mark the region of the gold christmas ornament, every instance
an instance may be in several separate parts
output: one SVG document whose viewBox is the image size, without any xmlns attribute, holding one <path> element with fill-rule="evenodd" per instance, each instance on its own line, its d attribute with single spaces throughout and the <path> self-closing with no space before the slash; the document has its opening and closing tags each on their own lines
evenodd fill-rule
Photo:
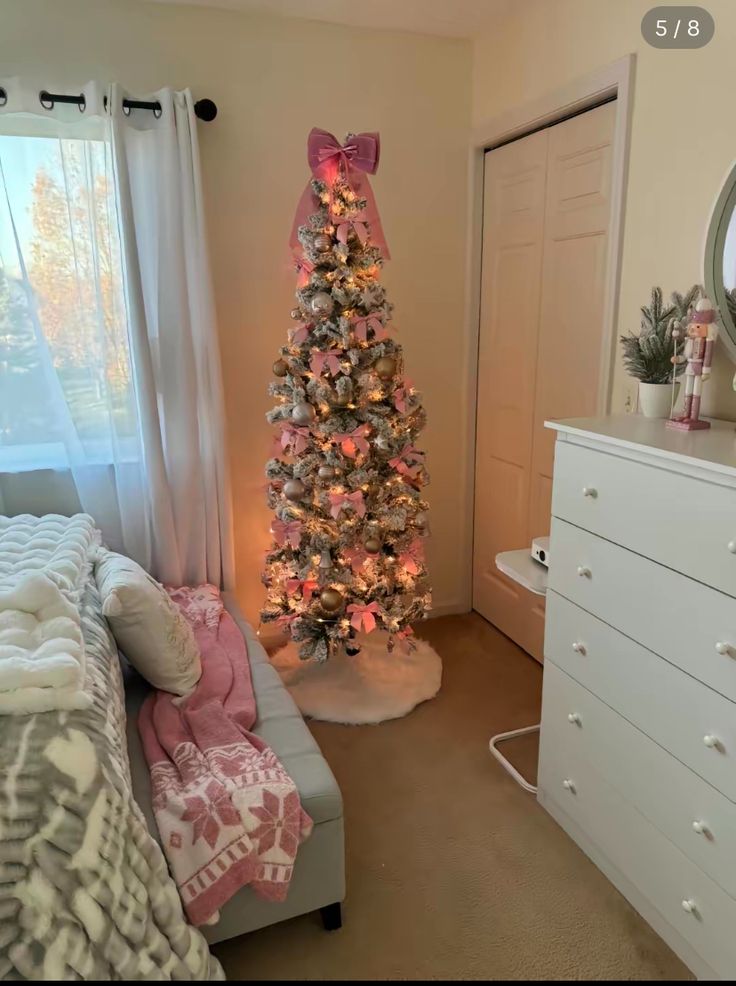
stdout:
<svg viewBox="0 0 736 986">
<path fill-rule="evenodd" d="M 321 607 L 326 613 L 333 614 L 338 612 L 341 608 L 343 604 L 343 596 L 339 591 L 333 588 L 326 588 L 320 594 L 319 599 Z"/>
<path fill-rule="evenodd" d="M 288 372 L 288 365 L 285 360 L 281 359 L 277 359 L 273 364 L 273 372 L 276 377 L 285 377 Z"/>
<path fill-rule="evenodd" d="M 283 488 L 284 494 L 289 501 L 297 501 L 302 498 L 306 490 L 304 483 L 298 479 L 290 479 L 285 482 Z"/>
<path fill-rule="evenodd" d="M 383 381 L 389 381 L 394 377 L 396 370 L 396 361 L 391 357 L 381 357 L 375 362 L 374 369 L 378 377 Z"/>
<path fill-rule="evenodd" d="M 320 233 L 315 236 L 314 241 L 314 248 L 320 253 L 328 252 L 332 246 L 332 239 L 327 233 Z"/>
<path fill-rule="evenodd" d="M 292 420 L 297 424 L 302 425 L 306 425 L 312 422 L 315 418 L 316 412 L 312 404 L 304 401 L 295 404 L 291 413 Z"/>
<path fill-rule="evenodd" d="M 314 313 L 321 316 L 329 315 L 333 311 L 334 305 L 334 301 L 331 295 L 325 292 L 318 292 L 313 297 L 311 301 L 311 308 Z"/>
<path fill-rule="evenodd" d="M 318 470 L 318 475 L 320 479 L 327 480 L 331 480 L 335 478 L 337 474 L 337 470 L 333 466 L 327 465 L 321 465 Z"/>
<path fill-rule="evenodd" d="M 370 537 L 365 540 L 364 545 L 365 550 L 370 554 L 378 554 L 381 550 L 382 544 L 379 538 L 375 537 Z"/>
</svg>

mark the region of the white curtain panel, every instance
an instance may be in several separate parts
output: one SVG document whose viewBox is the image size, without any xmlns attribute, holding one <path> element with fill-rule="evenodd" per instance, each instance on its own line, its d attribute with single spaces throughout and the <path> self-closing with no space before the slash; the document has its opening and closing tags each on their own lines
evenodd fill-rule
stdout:
<svg viewBox="0 0 736 986">
<path fill-rule="evenodd" d="M 224 440 L 224 408 L 217 337 L 206 244 L 196 123 L 191 93 L 165 89 L 145 97 L 160 104 L 162 112 L 123 108 L 124 90 L 92 82 L 82 88 L 85 108 L 60 104 L 44 109 L 36 85 L 0 79 L 7 98 L 0 108 L 0 471 L 70 469 L 82 507 L 95 517 L 109 544 L 133 557 L 160 580 L 177 585 L 208 581 L 228 588 L 233 586 L 232 522 Z"/>
</svg>

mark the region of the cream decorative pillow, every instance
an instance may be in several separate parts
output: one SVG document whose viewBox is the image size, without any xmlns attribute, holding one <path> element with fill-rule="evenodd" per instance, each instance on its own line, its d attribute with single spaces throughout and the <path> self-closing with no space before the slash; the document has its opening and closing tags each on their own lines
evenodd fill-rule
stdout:
<svg viewBox="0 0 736 986">
<path fill-rule="evenodd" d="M 179 695 L 189 693 L 201 676 L 200 654 L 190 626 L 178 608 L 161 585 L 133 560 L 105 549 L 99 549 L 95 566 L 96 581 L 102 600 L 102 611 L 108 620 L 118 647 L 129 661 L 153 687 Z"/>
</svg>

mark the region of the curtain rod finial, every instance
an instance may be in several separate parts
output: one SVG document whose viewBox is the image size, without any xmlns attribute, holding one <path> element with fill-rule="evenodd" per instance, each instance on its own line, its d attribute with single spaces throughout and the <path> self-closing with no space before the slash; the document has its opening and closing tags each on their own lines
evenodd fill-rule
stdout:
<svg viewBox="0 0 736 986">
<path fill-rule="evenodd" d="M 210 99 L 204 98 L 197 101 L 194 105 L 195 115 L 200 119 L 206 122 L 210 122 L 216 118 L 218 110 L 215 103 Z"/>
</svg>

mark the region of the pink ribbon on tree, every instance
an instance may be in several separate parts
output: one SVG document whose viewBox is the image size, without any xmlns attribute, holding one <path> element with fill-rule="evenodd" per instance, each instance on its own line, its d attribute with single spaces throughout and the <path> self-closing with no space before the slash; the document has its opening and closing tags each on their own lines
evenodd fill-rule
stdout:
<svg viewBox="0 0 736 986">
<path fill-rule="evenodd" d="M 397 633 L 396 635 L 403 650 L 408 654 L 416 648 L 416 644 L 414 640 L 414 632 L 412 627 L 406 627 L 405 629 Z"/>
<path fill-rule="evenodd" d="M 277 518 L 273 518 L 271 526 L 271 531 L 278 545 L 282 546 L 287 543 L 294 549 L 298 549 L 301 540 L 302 522 L 298 520 L 294 520 L 289 522 L 285 522 Z"/>
<path fill-rule="evenodd" d="M 376 340 L 385 339 L 388 335 L 388 331 L 380 317 L 376 315 L 368 315 L 350 318 L 353 326 L 356 337 L 362 341 L 367 342 L 368 330 L 372 330 Z"/>
<path fill-rule="evenodd" d="M 319 376 L 323 373 L 326 365 L 331 376 L 335 376 L 341 371 L 340 356 L 343 353 L 334 350 L 323 352 L 313 352 L 310 359 L 310 368 L 315 375 Z"/>
<path fill-rule="evenodd" d="M 312 323 L 301 323 L 297 326 L 290 329 L 290 341 L 295 344 L 300 345 L 304 343 L 308 337 L 309 333 L 313 327 Z"/>
<path fill-rule="evenodd" d="M 297 455 L 306 450 L 311 439 L 311 433 L 307 427 L 288 424 L 283 424 L 280 443 L 283 450 L 291 449 L 292 452 Z"/>
<path fill-rule="evenodd" d="M 376 626 L 376 622 L 375 615 L 380 613 L 380 608 L 375 601 L 368 604 L 352 604 L 347 607 L 347 612 L 351 614 L 351 626 L 358 631 L 363 630 L 367 633 L 372 632 Z"/>
<path fill-rule="evenodd" d="M 350 458 L 355 458 L 358 451 L 367 453 L 369 449 L 369 445 L 366 438 L 370 431 L 370 426 L 367 424 L 361 424 L 352 431 L 347 433 L 337 433 L 333 436 L 333 440 L 339 442 L 343 453 Z"/>
<path fill-rule="evenodd" d="M 305 602 L 309 601 L 318 587 L 318 581 L 309 579 L 305 580 L 301 580 L 297 578 L 287 579 L 286 586 L 286 590 L 289 595 L 294 595 L 301 590 L 302 598 Z"/>
<path fill-rule="evenodd" d="M 367 175 L 376 173 L 380 156 L 380 139 L 378 133 L 372 132 L 350 135 L 343 145 L 329 132 L 313 127 L 308 137 L 308 162 L 314 176 L 331 186 L 340 172 L 360 200 L 364 199 L 366 203 L 363 215 L 359 221 L 368 223 L 370 230 L 370 239 L 386 259 L 390 258 L 373 193 Z M 290 246 L 297 255 L 301 248 L 298 238 L 298 230 L 318 208 L 310 181 L 303 193 L 297 207 L 290 238 Z"/>
<path fill-rule="evenodd" d="M 276 622 L 281 626 L 285 626 L 290 628 L 290 624 L 300 617 L 303 614 L 297 613 L 288 613 L 290 614 L 285 614 L 279 617 Z"/>
<path fill-rule="evenodd" d="M 351 509 L 362 518 L 365 514 L 366 510 L 362 491 L 356 491 L 350 494 L 340 493 L 331 493 L 329 497 L 331 505 L 331 514 L 333 519 L 337 519 L 343 509 Z"/>
</svg>

